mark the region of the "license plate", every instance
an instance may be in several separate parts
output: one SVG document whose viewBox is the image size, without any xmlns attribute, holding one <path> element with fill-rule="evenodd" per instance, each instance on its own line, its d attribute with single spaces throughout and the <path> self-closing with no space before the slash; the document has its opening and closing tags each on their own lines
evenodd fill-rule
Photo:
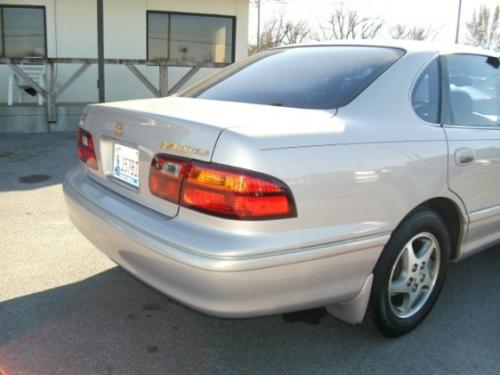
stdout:
<svg viewBox="0 0 500 375">
<path fill-rule="evenodd" d="M 131 185 L 135 187 L 139 187 L 139 152 L 136 148 L 129 147 L 115 142 L 114 147 L 113 174 L 114 177 Z"/>
</svg>

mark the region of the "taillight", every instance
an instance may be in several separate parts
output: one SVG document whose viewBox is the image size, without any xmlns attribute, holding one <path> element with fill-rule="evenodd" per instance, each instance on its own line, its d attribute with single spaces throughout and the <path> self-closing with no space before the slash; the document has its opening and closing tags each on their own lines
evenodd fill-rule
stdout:
<svg viewBox="0 0 500 375">
<path fill-rule="evenodd" d="M 286 218 L 295 217 L 297 214 L 292 195 L 288 187 L 282 182 L 272 177 L 263 174 L 235 168 L 188 160 L 162 155 L 156 155 L 153 160 L 150 173 L 150 190 L 155 195 L 186 207 L 212 215 L 241 220 L 256 220 Z"/>
<path fill-rule="evenodd" d="M 85 163 L 87 166 L 97 170 L 98 169 L 95 151 L 93 139 L 91 134 L 87 131 L 81 128 L 80 127 L 77 136 L 77 153 L 81 161 Z"/>
<path fill-rule="evenodd" d="M 288 189 L 284 184 L 271 177 L 247 171 L 227 167 L 213 166 L 202 163 L 194 162 L 184 183 L 181 198 L 181 205 L 218 216 L 247 220 L 279 218 L 296 216 L 294 204 Z"/>
<path fill-rule="evenodd" d="M 152 194 L 172 202 L 178 204 L 180 199 L 180 194 L 183 180 L 190 167 L 190 162 L 185 160 L 161 155 L 157 155 L 153 159 L 150 170 L 149 182 L 150 190 Z"/>
</svg>

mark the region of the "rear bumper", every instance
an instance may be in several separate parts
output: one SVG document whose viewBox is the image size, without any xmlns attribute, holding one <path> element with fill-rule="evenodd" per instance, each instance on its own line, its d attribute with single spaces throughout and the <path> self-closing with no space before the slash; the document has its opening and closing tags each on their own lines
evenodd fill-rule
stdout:
<svg viewBox="0 0 500 375">
<path fill-rule="evenodd" d="M 129 272 L 161 292 L 195 309 L 208 314 L 223 317 L 248 317 L 293 311 L 349 301 L 358 295 L 370 274 L 390 234 L 373 236 L 308 248 L 297 247 L 291 250 L 267 254 L 262 250 L 253 256 L 238 256 L 237 249 L 228 257 L 211 256 L 189 247 L 198 228 L 182 219 L 166 217 L 118 195 L 90 179 L 83 168 L 78 167 L 68 173 L 63 186 L 70 217 L 77 228 L 103 252 Z M 214 249 L 218 243 L 209 243 L 206 248 Z M 242 236 L 240 241 L 249 241 L 248 235 Z M 212 241 L 224 241 L 219 236 Z"/>
</svg>

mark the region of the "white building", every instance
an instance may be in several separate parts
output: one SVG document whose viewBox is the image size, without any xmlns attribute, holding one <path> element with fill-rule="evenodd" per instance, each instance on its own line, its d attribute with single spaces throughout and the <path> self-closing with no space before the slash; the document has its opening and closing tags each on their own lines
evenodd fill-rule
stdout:
<svg viewBox="0 0 500 375">
<path fill-rule="evenodd" d="M 98 47 L 97 0 L 2 0 L 0 6 L 0 104 L 0 132 L 61 130 L 74 128 L 83 104 L 98 101 L 97 77 L 98 71 L 96 62 Z M 202 66 L 187 83 L 191 83 L 213 72 L 215 68 L 205 68 L 209 66 L 228 64 L 246 57 L 248 45 L 248 0 L 103 0 L 104 55 L 105 59 L 145 60 L 149 61 L 162 60 L 177 65 Z M 20 58 L 39 57 L 45 72 L 52 57 L 55 61 L 53 73 L 54 91 L 65 88 L 57 97 L 57 122 L 47 126 L 47 105 L 38 106 L 38 97 L 30 95 L 21 89 L 13 87 L 13 106 L 7 106 L 9 77 L 15 72 L 7 63 L 12 62 L 23 69 Z M 105 83 L 106 101 L 154 97 L 154 89 L 148 88 L 140 79 L 141 74 L 159 90 L 160 70 L 158 66 L 135 61 L 134 65 L 140 73 L 139 78 L 123 64 L 114 63 L 105 65 Z M 191 68 L 172 66 L 168 68 L 168 88 L 172 88 Z M 82 61 L 71 63 L 57 62 L 60 58 L 93 60 L 84 73 L 68 86 L 64 84 L 83 66 Z M 46 73 L 43 88 L 51 86 Z M 24 84 L 17 74 L 18 83 Z"/>
</svg>

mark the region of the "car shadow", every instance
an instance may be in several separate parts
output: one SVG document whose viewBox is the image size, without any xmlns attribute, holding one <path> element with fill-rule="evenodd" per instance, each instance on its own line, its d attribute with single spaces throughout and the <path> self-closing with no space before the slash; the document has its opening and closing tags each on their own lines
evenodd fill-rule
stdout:
<svg viewBox="0 0 500 375">
<path fill-rule="evenodd" d="M 78 282 L 0 303 L 0 374 L 7 375 L 19 373 L 48 374 L 62 373 L 81 374 L 231 373 L 400 373 L 411 370 L 415 373 L 494 373 L 499 370 L 498 354 L 500 350 L 500 297 L 500 247 L 496 247 L 451 266 L 446 285 L 436 307 L 422 326 L 410 334 L 397 340 L 384 339 L 364 325 L 356 327 L 341 323 L 316 311 L 291 319 L 280 316 L 236 320 L 208 317 L 183 306 L 146 286 L 118 267 L 113 268 Z M 322 319 L 309 319 L 311 313 Z"/>
<path fill-rule="evenodd" d="M 61 183 L 66 173 L 78 163 L 78 159 L 76 155 L 76 132 L 58 132 L 47 134 L 0 134 L 0 191 L 32 190 Z"/>
</svg>

